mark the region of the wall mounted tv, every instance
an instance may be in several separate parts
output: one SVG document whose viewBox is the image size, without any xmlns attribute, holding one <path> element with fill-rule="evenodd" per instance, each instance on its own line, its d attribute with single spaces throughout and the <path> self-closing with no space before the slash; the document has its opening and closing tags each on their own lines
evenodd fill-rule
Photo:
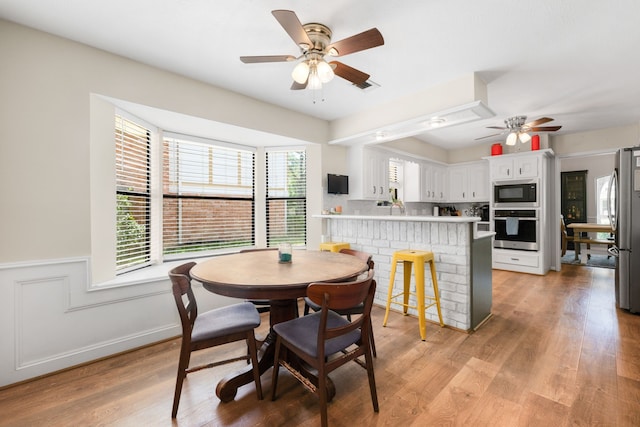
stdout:
<svg viewBox="0 0 640 427">
<path fill-rule="evenodd" d="M 328 174 L 327 178 L 328 188 L 328 194 L 349 194 L 349 183 L 348 176 L 344 175 Z"/>
</svg>

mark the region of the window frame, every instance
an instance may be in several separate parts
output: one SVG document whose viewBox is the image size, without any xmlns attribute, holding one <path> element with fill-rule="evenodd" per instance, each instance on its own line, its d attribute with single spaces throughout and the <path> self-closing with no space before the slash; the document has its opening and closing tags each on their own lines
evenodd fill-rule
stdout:
<svg viewBox="0 0 640 427">
<path fill-rule="evenodd" d="M 273 247 L 282 242 L 288 242 L 298 248 L 306 248 L 307 243 L 308 225 L 307 211 L 308 211 L 307 191 L 308 181 L 308 151 L 306 147 L 302 146 L 288 146 L 286 147 L 267 147 L 265 151 L 264 163 L 265 171 L 265 230 L 266 234 L 265 238 L 267 247 Z M 305 177 L 304 182 L 299 188 L 304 189 L 304 196 L 294 196 L 270 195 L 269 172 L 269 154 L 277 152 L 283 153 L 296 152 L 304 152 L 304 169 Z M 275 237 L 273 231 L 274 225 L 270 221 L 270 202 L 275 202 L 278 201 L 298 201 L 302 202 L 302 211 L 304 212 L 303 241 L 296 241 L 295 236 L 289 239 L 288 232 L 284 239 Z"/>
</svg>

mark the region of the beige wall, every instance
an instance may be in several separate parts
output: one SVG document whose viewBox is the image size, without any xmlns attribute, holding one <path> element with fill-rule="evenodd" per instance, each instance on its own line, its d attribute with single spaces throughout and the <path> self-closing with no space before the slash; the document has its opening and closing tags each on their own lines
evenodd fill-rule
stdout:
<svg viewBox="0 0 640 427">
<path fill-rule="evenodd" d="M 550 146 L 556 155 L 560 157 L 577 153 L 599 152 L 614 151 L 618 148 L 638 145 L 640 142 L 640 122 L 636 124 L 618 127 L 565 135 L 550 136 Z"/>
</svg>

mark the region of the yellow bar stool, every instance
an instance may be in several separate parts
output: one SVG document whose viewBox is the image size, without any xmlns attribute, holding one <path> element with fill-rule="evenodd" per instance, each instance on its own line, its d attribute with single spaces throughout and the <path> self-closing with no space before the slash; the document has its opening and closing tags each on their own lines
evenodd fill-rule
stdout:
<svg viewBox="0 0 640 427">
<path fill-rule="evenodd" d="M 416 250 L 401 250 L 394 252 L 392 260 L 390 279 L 386 309 L 383 326 L 386 326 L 390 310 L 391 303 L 403 306 L 403 311 L 406 316 L 408 312 L 408 308 L 413 308 L 417 309 L 419 321 L 420 334 L 423 341 L 426 339 L 426 324 L 425 311 L 430 307 L 436 305 L 441 328 L 444 324 L 442 318 L 439 293 L 438 288 L 434 256 L 433 252 Z M 404 284 L 403 291 L 393 296 L 393 288 L 397 264 L 402 260 L 404 269 Z M 430 267 L 434 296 L 425 295 L 425 275 L 424 273 L 425 263 L 429 263 Z M 415 271 L 416 292 L 410 292 L 411 270 L 413 264 Z M 409 305 L 409 296 L 412 295 L 416 296 L 417 306 Z M 402 303 L 393 301 L 401 296 L 404 298 Z M 425 300 L 429 300 L 430 304 L 425 304 Z"/>
<path fill-rule="evenodd" d="M 341 242 L 326 242 L 320 244 L 320 251 L 340 252 L 341 249 L 350 249 L 350 245 L 349 243 Z"/>
</svg>

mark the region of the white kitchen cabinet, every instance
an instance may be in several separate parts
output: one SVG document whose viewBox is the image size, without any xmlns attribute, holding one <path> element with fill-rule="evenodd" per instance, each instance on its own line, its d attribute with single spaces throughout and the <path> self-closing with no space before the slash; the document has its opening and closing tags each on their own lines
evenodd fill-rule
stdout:
<svg viewBox="0 0 640 427">
<path fill-rule="evenodd" d="M 447 200 L 451 202 L 470 202 L 481 201 L 485 202 L 489 201 L 489 188 L 490 188 L 488 164 L 484 161 L 478 163 L 449 166 L 448 173 L 449 196 Z"/>
<path fill-rule="evenodd" d="M 421 162 L 405 161 L 404 164 L 403 181 L 402 185 L 403 191 L 401 198 L 404 202 L 422 202 L 422 183 L 421 176 L 422 178 L 423 165 Z"/>
<path fill-rule="evenodd" d="M 488 163 L 484 161 L 472 166 L 468 170 L 468 184 L 470 199 L 472 201 L 481 201 L 488 202 L 490 193 L 489 167 Z"/>
<path fill-rule="evenodd" d="M 466 201 L 468 191 L 467 184 L 467 171 L 465 166 L 450 166 L 448 170 L 449 196 L 447 201 L 456 202 Z"/>
<path fill-rule="evenodd" d="M 447 196 L 447 190 L 446 186 L 447 180 L 447 167 L 433 163 L 425 162 L 422 166 L 421 182 L 422 184 L 422 201 L 428 202 L 432 202 L 446 200 Z"/>
<path fill-rule="evenodd" d="M 522 156 L 520 157 L 493 157 L 490 159 L 491 179 L 493 181 L 500 180 L 519 179 L 534 178 L 539 176 L 539 156 Z"/>
<path fill-rule="evenodd" d="M 350 191 L 349 198 L 355 199 L 389 200 L 388 190 L 389 180 L 389 155 L 381 151 L 360 146 L 354 146 L 349 149 L 350 181 Z"/>
</svg>

